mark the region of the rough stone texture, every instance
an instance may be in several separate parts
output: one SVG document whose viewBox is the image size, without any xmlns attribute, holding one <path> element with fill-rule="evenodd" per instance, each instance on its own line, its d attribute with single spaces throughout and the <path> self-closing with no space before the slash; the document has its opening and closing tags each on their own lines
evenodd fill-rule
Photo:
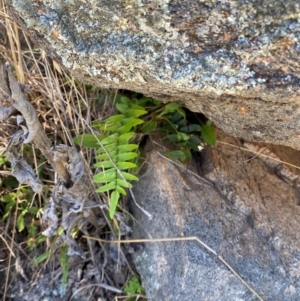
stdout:
<svg viewBox="0 0 300 301">
<path fill-rule="evenodd" d="M 244 146 L 238 141 L 218 131 L 219 144 L 215 147 L 206 149 L 202 156 L 201 168 L 207 183 L 189 172 L 195 170 L 192 165 L 179 167 L 159 156 L 158 152 L 164 152 L 154 144 L 148 144 L 147 165 L 142 173 L 141 179 L 134 192 L 139 203 L 155 217 L 150 222 L 138 208 L 132 204 L 133 213 L 136 220 L 134 227 L 134 238 L 157 238 L 187 236 L 196 236 L 226 260 L 247 283 L 266 301 L 283 301 L 300 300 L 300 222 L 299 191 L 293 183 L 297 182 L 299 170 L 286 167 L 269 159 L 264 161 L 258 156 L 239 149 Z M 224 301 L 243 301 L 258 300 L 224 265 L 220 260 L 194 240 L 190 242 L 167 242 L 145 243 L 135 256 L 135 262 L 142 279 L 150 301 L 189 301 L 193 300 Z M 300 167 L 300 159 L 298 151 L 282 146 L 259 149 L 263 153 L 270 153 Z M 222 142 L 234 144 L 226 147 Z"/>
<path fill-rule="evenodd" d="M 63 66 L 69 70 L 79 79 L 99 86 L 133 90 L 167 101 L 180 100 L 193 111 L 202 112 L 226 132 L 246 140 L 260 141 L 287 145 L 300 150 L 300 91 L 299 87 L 300 21 L 300 2 L 293 0 L 239 0 L 201 1 L 157 0 L 152 1 L 140 0 L 84 0 L 8 0 L 10 9 L 18 23 L 30 30 L 30 35 L 52 55 L 60 59 Z"/>
</svg>

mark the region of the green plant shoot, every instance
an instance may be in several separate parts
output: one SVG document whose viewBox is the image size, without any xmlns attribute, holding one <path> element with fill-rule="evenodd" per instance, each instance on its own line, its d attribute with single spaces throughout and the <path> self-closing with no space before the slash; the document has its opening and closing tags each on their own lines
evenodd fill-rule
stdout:
<svg viewBox="0 0 300 301">
<path fill-rule="evenodd" d="M 197 124 L 192 124 L 187 121 L 186 112 L 176 103 L 163 104 L 159 101 L 146 97 L 130 99 L 124 96 L 119 95 L 117 99 L 116 106 L 119 113 L 108 118 L 103 121 L 93 123 L 93 128 L 102 133 L 97 135 L 87 134 L 80 135 L 74 138 L 74 142 L 80 146 L 92 148 L 97 148 L 96 162 L 93 166 L 99 170 L 93 177 L 94 182 L 100 184 L 100 187 L 95 191 L 101 193 L 109 193 L 109 215 L 112 219 L 115 212 L 121 195 L 126 195 L 126 189 L 133 187 L 128 181 L 136 181 L 139 179 L 128 171 L 137 167 L 136 163 L 137 152 L 139 145 L 131 142 L 136 133 L 148 134 L 152 132 L 158 131 L 162 133 L 166 140 L 175 145 L 176 149 L 166 153 L 170 158 L 180 160 L 184 162 L 191 159 L 191 148 L 195 151 L 199 151 L 198 147 L 203 141 L 208 144 L 215 145 L 215 136 L 210 120 L 205 125 Z"/>
</svg>

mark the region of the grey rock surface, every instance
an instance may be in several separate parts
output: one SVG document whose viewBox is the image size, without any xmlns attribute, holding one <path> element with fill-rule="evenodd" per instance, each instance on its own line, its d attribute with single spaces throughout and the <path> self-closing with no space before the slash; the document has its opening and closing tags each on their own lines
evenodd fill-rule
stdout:
<svg viewBox="0 0 300 301">
<path fill-rule="evenodd" d="M 176 165 L 159 155 L 165 150 L 152 143 L 147 144 L 146 166 L 142 172 L 140 181 L 134 191 L 136 199 L 143 208 L 154 216 L 151 221 L 132 203 L 132 211 L 135 218 L 134 231 L 134 238 L 163 238 L 196 236 L 220 256 L 266 301 L 283 301 L 300 300 L 300 224 L 299 189 L 297 185 L 299 178 L 299 171 L 295 168 L 286 166 L 269 158 L 273 157 L 300 166 L 299 152 L 287 147 L 274 147 L 263 145 L 245 144 L 249 148 L 256 149 L 269 157 L 263 157 L 241 149 L 246 147 L 235 139 L 228 136 L 222 132 L 218 132 L 218 146 L 211 148 L 207 147 L 202 155 L 201 166 L 204 178 L 198 176 L 193 163 L 189 166 Z M 197 301 L 201 300 L 216 301 L 249 301 L 259 300 L 218 258 L 196 241 L 164 242 L 144 243 L 135 256 L 135 262 L 150 301 Z"/>
<path fill-rule="evenodd" d="M 166 101 L 179 100 L 191 110 L 202 112 L 226 132 L 249 141 L 259 141 L 286 145 L 300 150 L 300 88 L 300 59 L 300 2 L 293 0 L 259 0 L 249 1 L 241 0 L 199 1 L 157 0 L 153 1 L 139 0 L 86 1 L 76 0 L 7 0 L 10 11 L 20 25 L 29 30 L 30 35 L 78 79 L 101 87 L 133 90 Z"/>
</svg>

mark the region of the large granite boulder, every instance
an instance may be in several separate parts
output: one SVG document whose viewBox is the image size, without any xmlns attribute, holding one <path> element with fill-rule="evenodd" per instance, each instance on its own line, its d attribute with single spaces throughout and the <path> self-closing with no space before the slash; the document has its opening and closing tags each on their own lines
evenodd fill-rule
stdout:
<svg viewBox="0 0 300 301">
<path fill-rule="evenodd" d="M 300 150 L 300 91 L 299 87 L 300 53 L 300 3 L 294 0 L 260 0 L 248 1 L 240 0 L 200 1 L 192 0 L 180 1 L 176 0 L 162 1 L 113 0 L 109 1 L 53 0 L 8 0 L 9 10 L 17 22 L 29 31 L 30 35 L 78 79 L 102 87 L 109 87 L 137 91 L 166 101 L 179 100 L 187 107 L 194 111 L 202 112 L 227 133 L 247 140 L 268 142 L 287 145 Z"/>
<path fill-rule="evenodd" d="M 219 301 L 252 301 L 256 300 L 277 301 L 300 300 L 300 209 L 299 205 L 300 197 L 298 184 L 299 178 L 298 170 L 284 165 L 277 160 L 281 159 L 300 167 L 300 159 L 298 151 L 285 147 L 259 146 L 247 143 L 243 144 L 218 131 L 218 146 L 205 149 L 200 162 L 186 166 L 171 162 L 161 156 L 164 150 L 149 142 L 146 158 L 146 166 L 141 174 L 141 179 L 135 190 L 135 196 L 141 206 L 154 216 L 150 222 L 133 203 L 132 208 L 135 219 L 134 238 L 145 238 L 197 237 L 230 265 L 243 280 L 237 276 L 216 256 L 196 240 L 182 241 L 144 243 L 134 257 L 137 268 L 142 278 L 149 301 L 192 301 L 196 300 Z M 261 155 L 254 154 L 241 149 L 246 146 L 253 151 L 258 151 Z M 196 164 L 202 171 L 202 176 L 197 175 Z M 256 293 L 246 286 L 244 280 Z"/>
</svg>

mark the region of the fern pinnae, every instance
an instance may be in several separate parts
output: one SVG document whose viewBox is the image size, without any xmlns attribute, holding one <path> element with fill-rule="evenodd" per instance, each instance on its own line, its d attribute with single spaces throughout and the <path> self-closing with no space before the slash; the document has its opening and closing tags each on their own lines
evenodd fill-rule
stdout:
<svg viewBox="0 0 300 301">
<path fill-rule="evenodd" d="M 145 109 L 137 105 L 130 103 L 128 99 L 124 98 L 116 106 L 121 113 L 108 118 L 101 123 L 94 125 L 108 135 L 99 142 L 101 148 L 96 156 L 97 162 L 94 166 L 102 169 L 102 171 L 96 174 L 92 180 L 96 183 L 104 184 L 95 191 L 100 192 L 107 192 L 111 191 L 110 198 L 109 215 L 112 218 L 117 207 L 120 194 L 126 194 L 125 188 L 132 188 L 132 185 L 127 181 L 136 181 L 139 179 L 128 172 L 124 171 L 136 167 L 136 164 L 131 161 L 138 156 L 137 153 L 138 145 L 129 142 L 135 134 L 132 128 L 145 122 L 138 117 L 147 113 Z M 107 151 L 106 146 L 109 148 L 109 152 Z"/>
<path fill-rule="evenodd" d="M 90 130 L 91 134 L 80 135 L 74 138 L 74 142 L 79 145 L 83 145 L 90 148 L 97 148 L 97 154 L 105 154 L 108 156 L 108 160 L 112 161 L 112 168 L 118 172 L 123 180 L 126 181 L 126 180 L 120 172 L 123 170 L 135 168 L 136 164 L 129 162 L 118 162 L 118 167 L 112 159 L 109 154 L 114 148 L 114 144 L 108 144 L 104 146 L 101 141 L 104 139 L 104 135 L 99 135 L 99 132 L 96 132 L 94 128 L 93 128 L 84 120 L 83 120 L 87 128 Z M 151 221 L 152 215 L 147 211 L 139 205 L 135 198 L 135 196 L 131 188 L 129 188 L 130 195 L 135 204 Z M 104 185 L 97 189 L 98 194 L 99 193 L 111 191 L 114 187 L 114 182 L 111 182 L 105 185 Z M 129 145 L 127 150 L 133 150 L 139 147 L 137 144 L 133 144 L 128 142 L 128 143 L 123 145 Z M 126 190 L 119 186 L 115 186 L 116 190 L 121 194 L 126 195 Z M 96 167 L 101 167 L 101 163 L 95 163 L 99 166 Z M 125 147 L 122 145 L 118 145 L 120 148 Z M 96 144 L 98 144 L 99 148 L 96 147 Z"/>
</svg>

